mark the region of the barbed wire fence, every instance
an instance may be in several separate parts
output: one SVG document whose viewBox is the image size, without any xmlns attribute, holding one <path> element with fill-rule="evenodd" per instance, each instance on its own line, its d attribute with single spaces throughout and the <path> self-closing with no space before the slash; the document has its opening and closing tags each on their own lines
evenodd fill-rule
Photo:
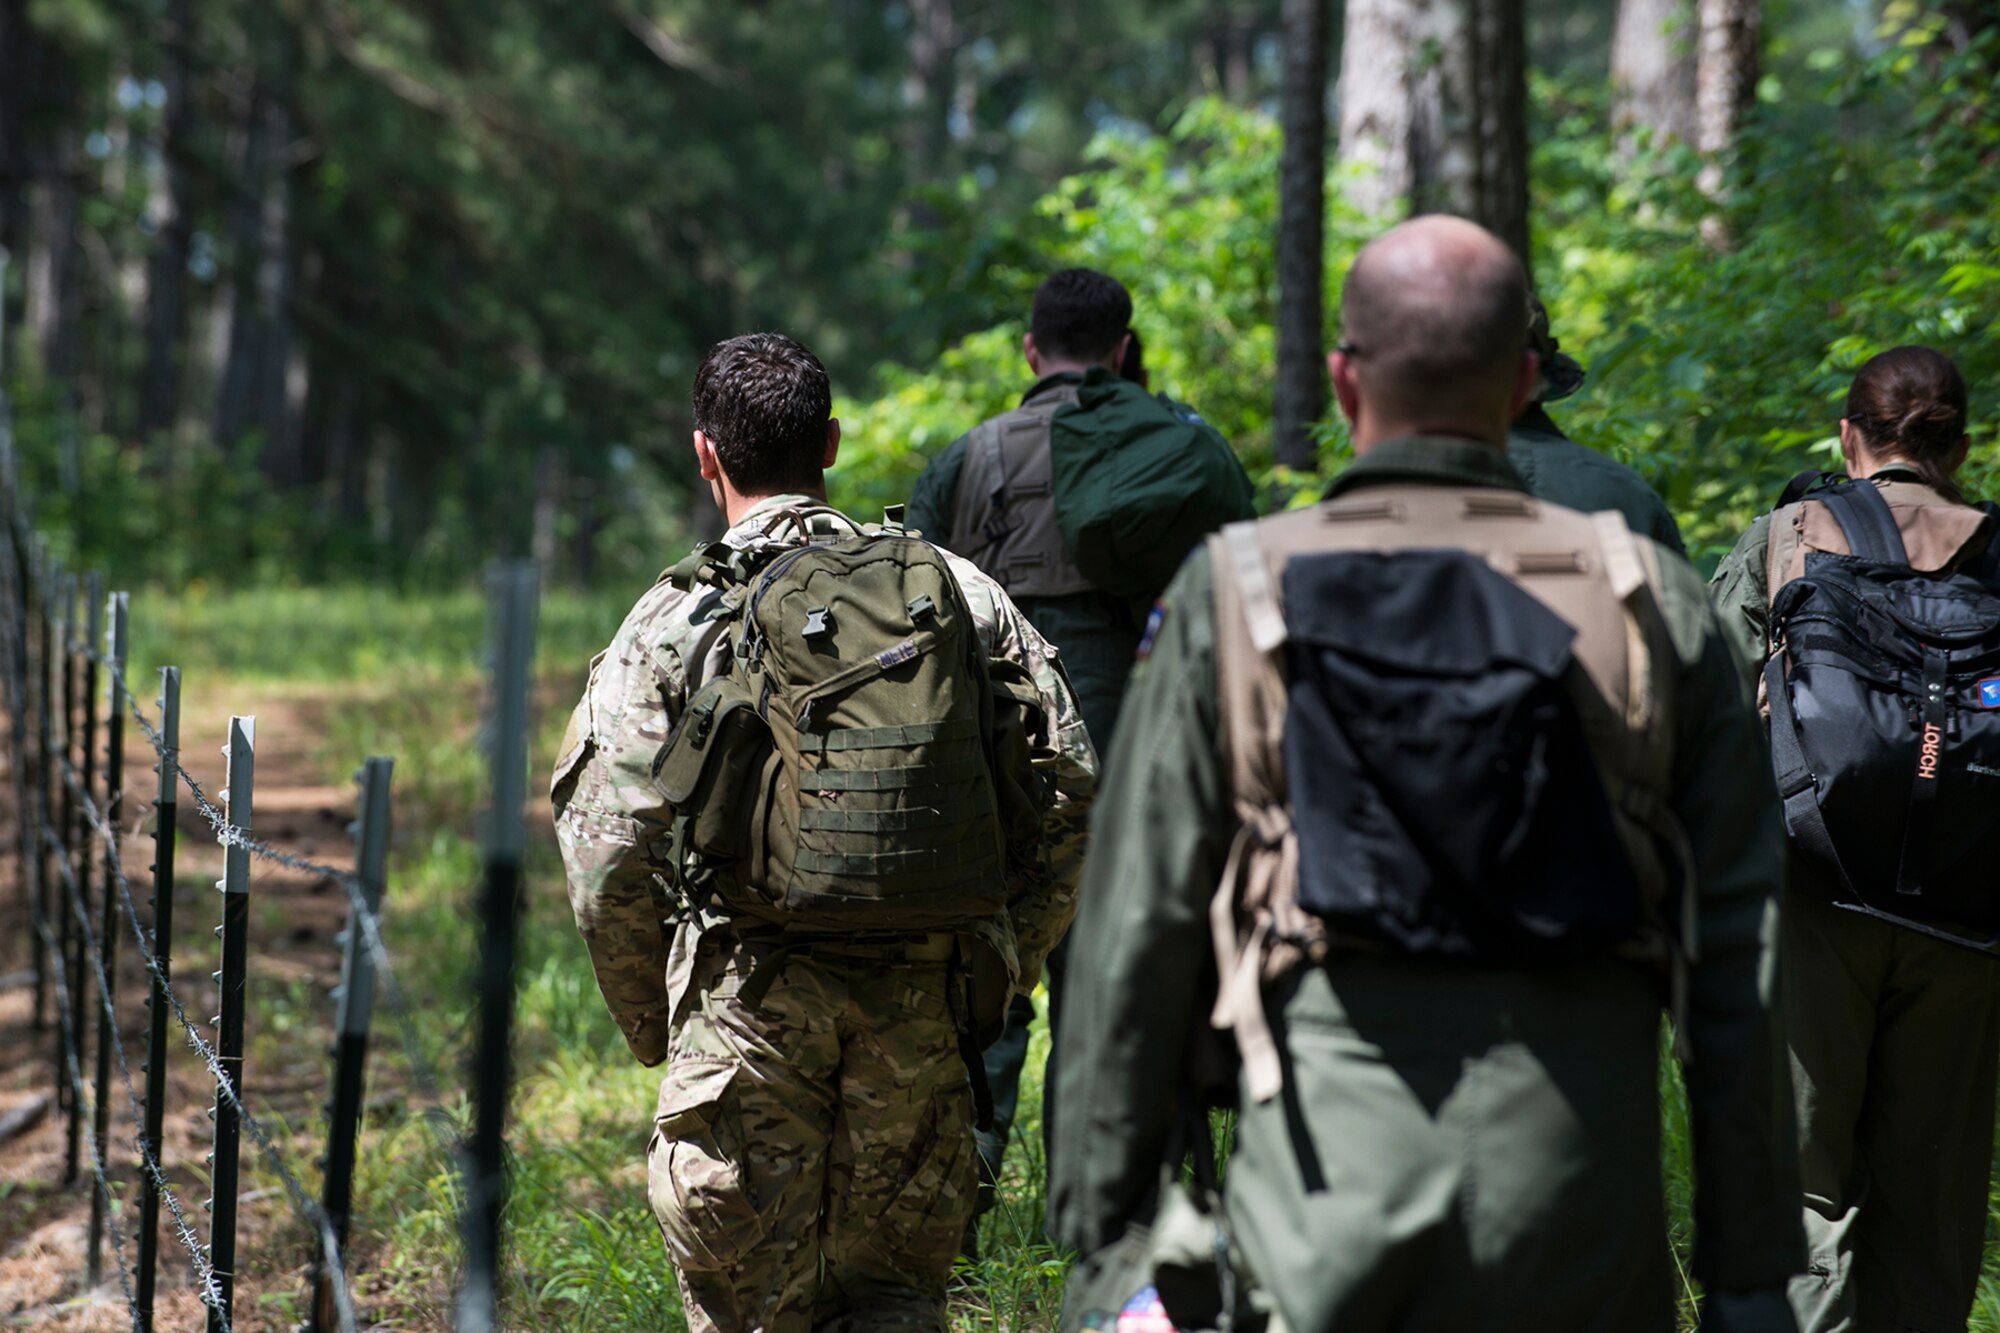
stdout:
<svg viewBox="0 0 2000 1333">
<path fill-rule="evenodd" d="M 492 577 L 492 697 L 485 729 L 494 778 L 478 907 L 483 928 L 476 1051 L 465 1081 L 474 1102 L 470 1132 L 441 1107 L 447 1082 L 428 1055 L 414 1007 L 399 981 L 384 929 L 393 761 L 369 757 L 359 770 L 354 865 L 337 867 L 288 852 L 253 836 L 256 719 L 230 718 L 224 784 L 214 800 L 181 764 L 181 670 L 164 666 L 151 715 L 127 678 L 130 596 L 65 569 L 36 537 L 19 495 L 8 404 L 0 389 L 0 662 L 19 880 L 31 916 L 32 1024 L 49 1033 L 51 1075 L 64 1125 L 64 1185 L 91 1188 L 85 1285 L 100 1288 L 107 1245 L 134 1333 L 155 1329 L 161 1232 L 172 1232 L 213 1333 L 233 1333 L 243 1137 L 309 1236 L 305 1330 L 353 1333 L 366 1326 L 348 1256 L 370 1027 L 378 995 L 396 1028 L 423 1120 L 442 1149 L 462 1152 L 464 1271 L 458 1284 L 457 1327 L 482 1333 L 497 1327 L 506 1096 L 537 574 L 531 561 L 503 565 Z M 340 888 L 346 899 L 325 1154 L 312 1169 L 296 1165 L 246 1093 L 245 1040 L 252 1023 L 247 964 L 250 896 L 257 864 L 303 873 Z M 216 1012 L 205 1023 L 189 1014 L 190 999 L 175 984 L 172 945 L 179 798 L 184 791 L 224 856 Z M 214 1145 L 204 1164 L 211 1194 L 196 1211 L 174 1186 L 163 1138 L 168 1059 L 176 1032 L 214 1084 Z M 133 722 L 156 758 L 149 898 L 142 912 L 124 857 L 126 720 Z M 146 972 L 143 1094 L 122 1035 L 118 951 L 129 944 Z M 138 1221 L 130 1236 L 121 1221 L 129 1185 L 138 1191 Z M 305 1184 L 315 1168 L 321 1177 L 317 1196 Z M 206 1242 L 196 1212 L 207 1211 Z"/>
</svg>

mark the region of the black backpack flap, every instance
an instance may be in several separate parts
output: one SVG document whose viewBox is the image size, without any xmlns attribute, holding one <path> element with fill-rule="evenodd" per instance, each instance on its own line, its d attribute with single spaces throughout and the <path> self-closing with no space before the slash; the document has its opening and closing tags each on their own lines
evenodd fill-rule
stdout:
<svg viewBox="0 0 2000 1333">
<path fill-rule="evenodd" d="M 1510 965 L 1559 962 L 1595 953 L 1634 932 L 1640 923 L 1637 885 L 1573 703 L 1573 627 L 1476 556 L 1452 549 L 1395 552 L 1339 552 L 1295 557 L 1282 574 L 1290 657 L 1285 759 L 1299 841 L 1300 903 L 1336 929 L 1408 950 Z"/>
<path fill-rule="evenodd" d="M 1811 864 L 1800 883 L 1821 883 L 1881 912 L 1987 930 L 2000 928 L 2000 888 L 1993 869 L 2000 861 L 2000 595 L 1966 573 L 1932 576 L 1852 557 L 1809 555 L 1805 575 L 1781 589 L 1773 604 L 1774 641 L 1783 647 L 1767 667 L 1774 765 L 1796 851 Z"/>
</svg>

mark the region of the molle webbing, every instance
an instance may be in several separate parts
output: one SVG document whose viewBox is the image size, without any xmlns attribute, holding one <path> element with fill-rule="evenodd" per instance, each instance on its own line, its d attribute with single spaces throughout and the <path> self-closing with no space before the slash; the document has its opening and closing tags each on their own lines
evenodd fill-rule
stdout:
<svg viewBox="0 0 2000 1333">
<path fill-rule="evenodd" d="M 1234 1030 L 1251 1097 L 1266 1101 L 1282 1087 L 1281 1061 L 1263 1009 L 1262 984 L 1305 962 L 1323 959 L 1332 943 L 1325 924 L 1298 904 L 1298 846 L 1283 758 L 1287 704 L 1283 647 L 1288 637 L 1278 578 L 1291 556 L 1308 553 L 1452 546 L 1483 558 L 1575 627 L 1574 656 L 1583 669 L 1573 700 L 1613 808 L 1620 837 L 1638 878 L 1650 921 L 1672 887 L 1660 845 L 1683 845 L 1668 806 L 1674 649 L 1650 592 L 1658 577 L 1651 552 L 1635 540 L 1618 514 L 1583 515 L 1511 491 L 1411 485 L 1375 488 L 1264 521 L 1226 526 L 1208 545 L 1214 572 L 1218 686 L 1227 772 L 1239 829 L 1209 913 L 1220 978 L 1212 1026 Z M 1694 895 L 1682 884 L 1683 908 L 1691 911 Z M 1680 938 L 1693 939 L 1692 923 L 1681 922 Z"/>
<path fill-rule="evenodd" d="M 1094 587 L 1073 564 L 1057 522 L 1051 452 L 1051 422 L 1057 410 L 1078 401 L 1075 385 L 1054 386 L 1015 411 L 981 424 L 969 435 L 957 489 L 953 529 L 955 548 L 1001 584 L 1013 598 L 1070 596 L 1090 592 Z"/>
</svg>

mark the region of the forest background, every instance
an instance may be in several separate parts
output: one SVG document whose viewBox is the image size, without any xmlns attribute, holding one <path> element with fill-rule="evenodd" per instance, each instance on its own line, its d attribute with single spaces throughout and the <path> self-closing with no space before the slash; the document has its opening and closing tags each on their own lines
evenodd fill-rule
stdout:
<svg viewBox="0 0 2000 1333">
<path fill-rule="evenodd" d="M 1834 424 L 1851 370 L 1883 347 L 1923 341 L 1956 357 L 1973 387 L 1973 494 L 2000 494 L 2000 2 L 1975 0 L 1087 0 L 0 0 L 0 369 L 22 488 L 55 555 L 135 590 L 136 672 L 169 660 L 189 669 L 192 715 L 264 711 L 268 744 L 329 785 L 371 750 L 401 757 L 389 933 L 438 1067 L 461 1058 L 468 1033 L 468 886 L 476 880 L 478 569 L 496 555 L 534 554 L 547 572 L 537 773 L 544 773 L 585 662 L 647 582 L 718 521 L 691 464 L 687 389 L 706 346 L 754 327 L 801 336 L 832 370 L 846 433 L 833 498 L 863 513 L 902 499 L 927 457 L 1027 387 L 1018 341 L 1035 283 L 1069 263 L 1105 268 L 1131 286 L 1155 387 L 1194 404 L 1234 442 L 1271 506 L 1306 501 L 1348 452 L 1321 385 L 1341 274 L 1363 240 L 1413 208 L 1471 214 L 1523 249 L 1563 344 L 1591 373 L 1555 413 L 1574 436 L 1634 464 L 1670 499 L 1704 568 L 1799 469 L 1835 465 Z M 673 1324 L 677 1309 L 644 1205 L 644 1128 L 652 1075 L 629 1062 L 592 989 L 544 826 L 530 848 L 509 1221 L 509 1320 L 586 1330 Z M 383 1064 L 365 1138 L 353 1266 L 371 1318 L 440 1327 L 456 1253 L 454 1164 L 420 1129 L 410 1070 Z M 1004 1199 L 954 1308 L 960 1325 L 1047 1327 L 1065 1264 L 1040 1238 L 1034 1089 Z M 259 975 L 252 1057 L 312 1062 L 296 1035 L 327 1026 L 325 961 Z M 294 1316 L 303 1238 L 272 1218 L 245 1266 L 272 1327 Z M 1664 1083 L 1676 1241 L 1686 1248 L 1686 1147 L 1670 1077 Z M 43 1220 L 76 1201 L 33 1175 L 0 1182 Z M 254 1102 L 312 1152 L 315 1103 Z M 257 929 L 278 950 L 297 920 L 277 898 Z M 2000 1330 L 2000 1281 L 1988 1281 L 1975 1326 Z M 214 944 L 189 913 L 188 950 Z"/>
<path fill-rule="evenodd" d="M 711 516 L 688 454 L 687 386 L 704 348 L 734 331 L 781 328 L 812 344 L 832 370 L 848 427 L 837 497 L 865 507 L 900 498 L 924 457 L 1021 390 L 1016 338 L 1038 278 L 1069 262 L 1102 266 L 1130 284 L 1158 387 L 1197 405 L 1260 471 L 1335 464 L 1344 441 L 1333 423 L 1305 450 L 1298 423 L 1319 417 L 1320 313 L 1290 343 L 1292 410 L 1275 432 L 1283 272 L 1296 310 L 1336 288 L 1349 256 L 1383 218 L 1415 205 L 1466 212 L 1522 242 L 1562 340 L 1593 372 L 1562 417 L 1576 435 L 1640 466 L 1711 555 L 1792 470 L 1823 461 L 1846 374 L 1872 351 L 1903 341 L 1933 342 L 1957 357 L 1975 387 L 1979 440 L 1992 439 L 1997 345 L 1995 4 L 1889 1 L 1587 0 L 1197 0 L 1014 3 L 1009 0 L 596 0 L 575 4 L 373 0 L 0 0 L 0 243 L 8 247 L 6 368 L 26 485 L 67 554 L 175 585 L 227 566 L 233 580 L 448 587 L 496 553 L 534 553 L 563 582 L 630 581 L 657 571 Z M 1324 243 L 1295 227 L 1280 255 L 1281 180 L 1298 204 L 1325 177 Z M 1309 153 L 1282 175 L 1283 118 Z"/>
</svg>

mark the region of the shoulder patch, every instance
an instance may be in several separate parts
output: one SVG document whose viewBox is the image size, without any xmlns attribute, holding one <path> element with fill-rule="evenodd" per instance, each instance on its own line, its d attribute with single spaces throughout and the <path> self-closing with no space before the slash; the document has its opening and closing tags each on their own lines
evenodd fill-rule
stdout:
<svg viewBox="0 0 2000 1333">
<path fill-rule="evenodd" d="M 1157 636 L 1163 625 L 1167 614 L 1167 602 L 1162 599 L 1155 602 L 1146 620 L 1141 639 L 1136 649 L 1135 658 L 1139 661 L 1145 661 L 1149 656 Z"/>
</svg>

